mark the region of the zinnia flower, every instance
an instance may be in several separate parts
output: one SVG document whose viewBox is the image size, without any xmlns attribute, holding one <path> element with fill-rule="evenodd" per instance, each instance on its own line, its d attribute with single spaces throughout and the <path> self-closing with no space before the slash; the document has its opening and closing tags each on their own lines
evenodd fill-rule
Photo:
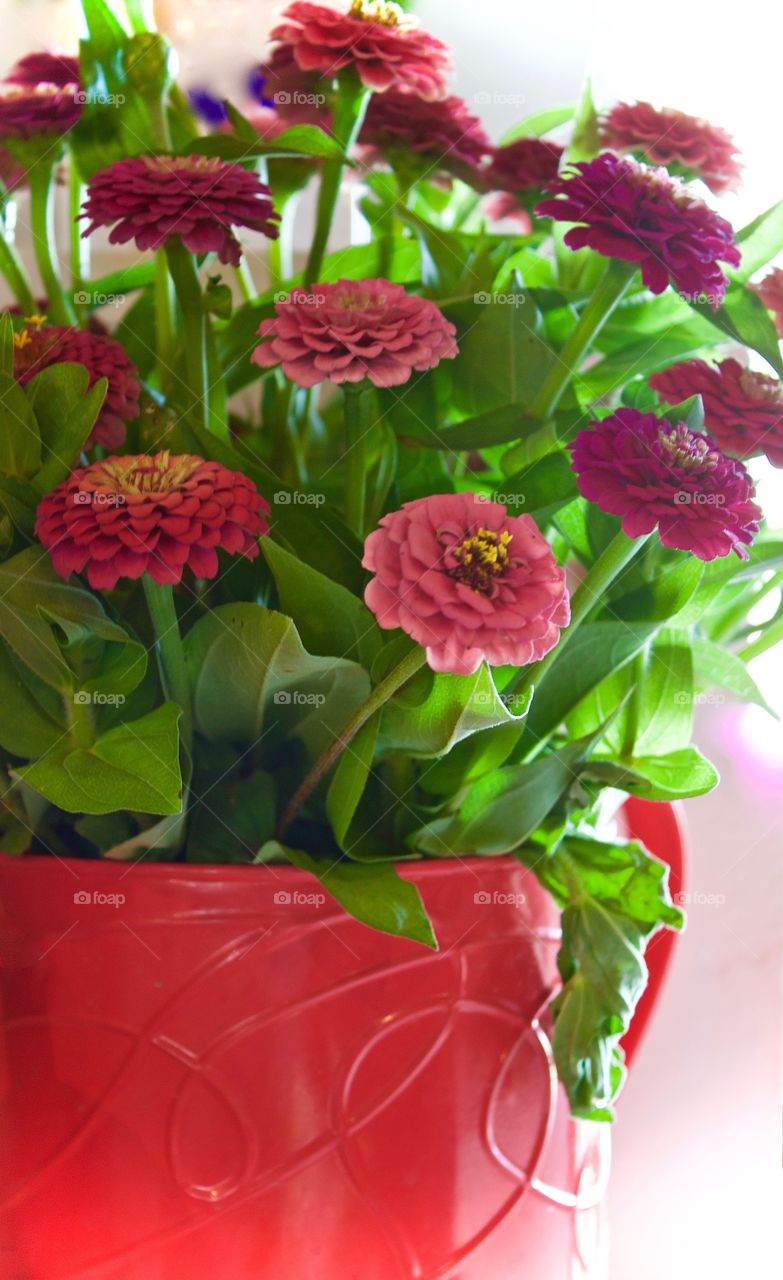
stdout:
<svg viewBox="0 0 783 1280">
<path fill-rule="evenodd" d="M 91 178 L 81 218 L 90 219 L 85 237 L 101 226 L 113 226 L 109 238 L 112 244 L 134 241 L 139 250 L 157 249 L 170 239 L 179 239 L 187 249 L 196 254 L 215 252 L 223 263 L 238 266 L 242 250 L 231 226 L 244 226 L 276 239 L 279 219 L 271 201 L 269 188 L 253 173 L 216 157 L 142 155 L 114 163 Z"/>
<path fill-rule="evenodd" d="M 493 221 L 512 216 L 520 221 L 525 232 L 529 231 L 532 224 L 525 205 L 525 196 L 547 189 L 557 177 L 564 149 L 556 144 L 536 137 L 524 137 L 494 149 L 490 163 L 483 172 L 484 181 L 491 190 L 498 193 L 487 203 L 486 212 Z"/>
<path fill-rule="evenodd" d="M 383 154 L 394 151 L 417 155 L 434 168 L 458 171 L 458 176 L 478 165 L 491 150 L 491 143 L 479 119 L 471 113 L 463 99 L 453 96 L 429 102 L 408 91 L 392 89 L 385 93 L 371 97 L 358 142 Z"/>
<path fill-rule="evenodd" d="M 108 384 L 105 400 L 87 445 L 98 444 L 108 448 L 117 448 L 125 442 L 126 424 L 138 417 L 140 388 L 137 370 L 118 341 L 95 332 L 72 327 L 30 324 L 15 335 L 14 374 L 23 386 L 42 369 L 62 363 L 78 363 L 85 367 L 89 375 L 88 388 L 101 378 L 106 376 Z"/>
<path fill-rule="evenodd" d="M 6 82 L 32 89 L 41 84 L 48 84 L 63 88 L 67 86 L 80 87 L 80 66 L 78 57 L 65 54 L 54 54 L 44 51 L 30 53 L 19 60 L 5 78 Z"/>
<path fill-rule="evenodd" d="M 722 449 L 744 458 L 764 453 L 775 466 L 783 466 L 783 386 L 778 379 L 746 368 L 733 358 L 727 358 L 714 367 L 702 360 L 696 359 L 677 364 L 649 377 L 649 385 L 668 403 L 677 404 L 694 395 L 701 395 L 704 407 L 705 425 Z"/>
<path fill-rule="evenodd" d="M 298 287 L 276 304 L 276 318 L 262 321 L 258 335 L 267 340 L 257 347 L 250 359 L 265 369 L 280 363 L 286 376 L 301 387 L 310 387 L 327 380 L 337 383 L 358 382 L 367 377 L 375 386 L 394 386 L 407 382 L 414 370 L 422 371 L 435 367 L 441 359 L 456 357 L 458 350 L 454 337 L 455 329 L 433 302 L 407 293 L 403 287 L 383 279 L 359 280 L 344 279 L 332 284 L 317 284 L 313 293 Z"/>
<path fill-rule="evenodd" d="M 384 518 L 366 540 L 363 565 L 375 575 L 365 590 L 365 601 L 383 628 L 401 628 L 426 649 L 427 664 L 436 671 L 467 675 L 476 671 L 483 660 L 493 665 L 526 665 L 539 659 L 558 643 L 560 631 L 570 621 L 570 606 L 564 570 L 557 565 L 550 546 L 529 515 L 510 516 L 504 506 L 472 493 L 437 495 L 413 500 Z"/>
<path fill-rule="evenodd" d="M 353 0 L 347 13 L 305 0 L 296 0 L 283 13 L 269 38 L 290 49 L 300 70 L 332 78 L 352 64 L 366 87 L 382 92 L 393 87 L 410 89 L 422 98 L 440 98 L 445 92 L 444 78 L 451 65 L 448 49 L 442 42 L 420 30 L 415 20 L 397 5 L 386 0 Z"/>
<path fill-rule="evenodd" d="M 275 111 L 287 127 L 297 124 L 313 124 L 325 127 L 329 118 L 326 106 L 324 88 L 320 75 L 310 70 L 303 70 L 296 61 L 293 48 L 281 44 L 273 51 L 268 60 L 255 68 L 253 78 L 256 98 L 259 106 Z"/>
<path fill-rule="evenodd" d="M 579 432 L 570 447 L 580 493 L 603 510 L 621 517 L 623 531 L 631 538 L 648 534 L 658 525 L 661 542 L 668 547 L 689 551 L 706 561 L 735 552 L 741 558 L 747 558 L 746 544 L 752 543 L 762 512 L 752 500 L 755 491 L 748 472 L 740 462 L 722 453 L 709 436 L 692 431 L 685 423 L 675 424 L 629 407 L 625 408 Z"/>
<path fill-rule="evenodd" d="M 657 109 L 647 102 L 617 103 L 601 122 L 601 137 L 604 145 L 616 151 L 628 151 L 651 164 L 663 166 L 687 178 L 699 178 L 716 194 L 735 188 L 739 183 L 741 168 L 737 160 L 738 153 L 735 142 L 726 131 L 689 114 L 669 108 Z"/>
<path fill-rule="evenodd" d="M 773 313 L 777 331 L 783 338 L 783 268 L 773 268 L 761 281 L 751 286 L 758 295 L 767 309 Z"/>
<path fill-rule="evenodd" d="M 120 578 L 136 579 L 147 573 L 159 584 L 179 583 L 186 566 L 199 578 L 213 578 L 218 570 L 217 548 L 252 559 L 258 555 L 257 537 L 267 534 L 269 506 L 248 477 L 194 455 L 171 456 L 166 450 L 153 456 L 112 456 L 77 470 L 40 502 L 36 520 L 36 534 L 50 554 L 55 571 L 64 578 L 86 570 L 91 587 L 112 589 Z"/>
<path fill-rule="evenodd" d="M 640 264 L 643 283 L 654 293 L 661 294 L 670 281 L 687 298 L 697 299 L 705 295 L 714 306 L 721 304 L 728 281 L 718 264 L 719 260 L 738 266 L 741 257 L 730 224 L 663 171 L 648 169 L 629 158 L 603 153 L 590 162 L 577 164 L 549 186 L 555 197 L 538 204 L 536 213 L 579 224 L 565 234 L 565 243 L 574 250 L 587 246 L 611 258 Z"/>
<path fill-rule="evenodd" d="M 77 86 L 60 87 L 49 84 L 42 84 L 33 88 L 18 86 L 0 95 L 0 137 L 25 140 L 38 135 L 60 135 L 71 129 L 80 118 L 82 107 Z"/>
</svg>

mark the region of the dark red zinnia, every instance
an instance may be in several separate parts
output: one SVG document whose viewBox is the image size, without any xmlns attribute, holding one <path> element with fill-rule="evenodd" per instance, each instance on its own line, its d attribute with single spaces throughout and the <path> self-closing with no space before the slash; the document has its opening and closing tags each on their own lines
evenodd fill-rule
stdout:
<svg viewBox="0 0 783 1280">
<path fill-rule="evenodd" d="M 622 518 L 622 530 L 630 537 L 642 537 L 658 527 L 662 545 L 690 552 L 706 561 L 735 552 L 741 558 L 747 558 L 746 546 L 754 540 L 762 513 L 752 500 L 755 493 L 752 480 L 741 462 L 724 454 L 709 436 L 691 430 L 685 423 L 675 423 L 632 408 L 622 408 L 578 433 L 570 447 L 579 493 L 605 511 Z"/>
<path fill-rule="evenodd" d="M 39 325 L 28 325 L 15 335 L 14 372 L 18 381 L 24 385 L 42 369 L 62 363 L 79 363 L 88 371 L 90 389 L 100 378 L 107 377 L 108 385 L 105 400 L 87 445 L 97 444 L 111 449 L 120 447 L 125 441 L 127 424 L 139 415 L 140 384 L 137 371 L 120 342 L 96 332 L 72 327 Z"/>
<path fill-rule="evenodd" d="M 728 281 L 718 261 L 737 266 L 741 259 L 730 224 L 662 170 L 649 169 L 629 157 L 619 157 L 611 153 L 603 153 L 591 161 L 575 165 L 549 186 L 554 196 L 537 205 L 536 213 L 579 224 L 565 234 L 565 243 L 574 250 L 588 246 L 606 256 L 640 264 L 643 283 L 655 294 L 662 293 L 669 282 L 688 299 L 706 298 L 716 308 L 722 301 Z"/>
<path fill-rule="evenodd" d="M 736 144 L 726 131 L 689 114 L 669 108 L 657 109 L 647 102 L 617 103 L 601 122 L 601 137 L 604 145 L 614 150 L 630 152 L 651 164 L 661 165 L 688 178 L 699 178 L 717 195 L 739 185 L 741 173 Z"/>
<path fill-rule="evenodd" d="M 65 54 L 55 54 L 43 51 L 30 53 L 19 60 L 5 78 L 6 82 L 33 89 L 40 84 L 51 84 L 61 88 L 80 84 L 79 57 Z"/>
<path fill-rule="evenodd" d="M 445 93 L 445 77 L 451 66 L 449 51 L 443 43 L 420 29 L 414 19 L 397 5 L 386 0 L 353 0 L 347 13 L 305 0 L 296 0 L 283 13 L 269 38 L 290 50 L 300 70 L 333 78 L 345 67 L 353 65 L 365 86 L 378 91 L 404 87 L 424 98 L 439 98 Z"/>
<path fill-rule="evenodd" d="M 36 520 L 36 534 L 49 553 L 56 572 L 63 578 L 85 571 L 91 587 L 112 589 L 120 578 L 136 579 L 147 573 L 159 584 L 179 583 L 186 566 L 199 578 L 212 578 L 218 573 L 218 548 L 253 560 L 258 554 L 258 538 L 268 532 L 269 505 L 247 476 L 196 456 L 171 456 L 166 450 L 153 456 L 112 456 L 77 470 L 40 502 Z"/>
<path fill-rule="evenodd" d="M 479 119 L 472 114 L 464 100 L 454 95 L 429 102 L 408 91 L 391 89 L 371 98 L 359 139 L 360 143 L 382 153 L 411 153 L 419 156 L 434 169 L 463 171 L 479 164 L 491 150 L 491 143 Z"/>
<path fill-rule="evenodd" d="M 677 404 L 697 394 L 702 397 L 706 426 L 721 448 L 743 458 L 764 454 L 775 466 L 783 467 L 783 386 L 778 379 L 746 368 L 733 358 L 727 358 L 714 367 L 699 359 L 679 363 L 651 376 L 648 383 L 668 403 Z"/>
<path fill-rule="evenodd" d="M 111 226 L 110 243 L 126 243 L 132 239 L 140 250 L 157 249 L 170 239 L 179 239 L 193 254 L 215 252 L 223 263 L 238 266 L 242 249 L 231 227 L 243 226 L 272 238 L 277 238 L 279 215 L 275 212 L 268 187 L 253 173 L 216 157 L 145 155 L 119 161 L 92 177 L 81 217 L 90 220 L 85 236 L 101 226 Z"/>
<path fill-rule="evenodd" d="M 490 162 L 482 172 L 485 185 L 495 193 L 486 205 L 487 216 L 494 221 L 513 216 L 521 224 L 523 231 L 528 232 L 532 225 L 528 210 L 534 197 L 549 186 L 556 179 L 564 149 L 556 144 L 533 136 L 520 138 L 493 151 Z"/>
</svg>

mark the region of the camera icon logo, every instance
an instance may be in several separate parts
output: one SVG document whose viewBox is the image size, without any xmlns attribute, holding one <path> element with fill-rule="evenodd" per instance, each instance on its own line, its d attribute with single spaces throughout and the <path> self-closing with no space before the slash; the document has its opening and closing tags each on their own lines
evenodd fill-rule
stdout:
<svg viewBox="0 0 783 1280">
<path fill-rule="evenodd" d="M 489 905 L 492 900 L 491 894 L 486 891 L 479 891 L 474 894 L 474 903 L 477 905 Z"/>
<path fill-rule="evenodd" d="M 79 690 L 74 693 L 73 698 L 74 705 L 89 705 L 92 701 L 92 697 L 90 693 L 83 690 Z"/>
<path fill-rule="evenodd" d="M 73 898 L 74 904 L 79 905 L 86 905 L 92 903 L 92 896 L 90 892 L 84 891 L 78 891 L 74 893 Z"/>
<path fill-rule="evenodd" d="M 273 502 L 277 505 L 291 505 L 291 494 L 286 491 L 276 491 L 273 496 Z"/>
<path fill-rule="evenodd" d="M 275 893 L 273 900 L 276 905 L 290 905 L 292 900 L 291 893 L 287 891 L 282 890 Z"/>
<path fill-rule="evenodd" d="M 92 492 L 79 490 L 73 494 L 73 501 L 75 505 L 89 505 L 92 501 Z"/>
<path fill-rule="evenodd" d="M 291 695 L 288 691 L 280 690 L 273 695 L 273 703 L 276 705 L 290 705 L 292 701 Z"/>
<path fill-rule="evenodd" d="M 285 290 L 278 290 L 273 296 L 273 300 L 276 304 L 286 302 L 289 298 L 289 292 Z"/>
<path fill-rule="evenodd" d="M 673 502 L 678 505 L 689 505 L 692 500 L 691 494 L 686 490 L 679 490 L 674 495 Z"/>
</svg>

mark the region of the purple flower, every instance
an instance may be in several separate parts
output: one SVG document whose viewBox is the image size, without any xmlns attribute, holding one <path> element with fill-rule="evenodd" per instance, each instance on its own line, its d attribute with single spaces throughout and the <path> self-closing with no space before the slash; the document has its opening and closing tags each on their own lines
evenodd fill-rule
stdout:
<svg viewBox="0 0 783 1280">
<path fill-rule="evenodd" d="M 661 294 L 669 283 L 690 299 L 705 297 L 716 307 L 722 301 L 728 281 L 718 263 L 720 259 L 736 267 L 741 259 L 730 224 L 662 170 L 648 168 L 631 159 L 604 152 L 593 160 L 576 165 L 549 185 L 554 198 L 546 199 L 536 207 L 537 214 L 580 224 L 567 232 L 564 240 L 571 249 L 589 247 L 606 256 L 640 264 L 643 283 L 654 293 Z"/>
<path fill-rule="evenodd" d="M 691 430 L 685 423 L 674 424 L 651 413 L 644 413 L 632 408 L 625 408 L 581 431 L 570 446 L 579 492 L 606 512 L 622 517 L 622 528 L 629 537 L 640 537 L 658 527 L 661 541 L 667 547 L 689 551 L 706 561 L 735 552 L 742 559 L 748 558 L 745 546 L 752 542 L 763 513 L 752 500 L 755 493 L 751 478 L 742 463 L 724 454 L 709 436 Z"/>
</svg>

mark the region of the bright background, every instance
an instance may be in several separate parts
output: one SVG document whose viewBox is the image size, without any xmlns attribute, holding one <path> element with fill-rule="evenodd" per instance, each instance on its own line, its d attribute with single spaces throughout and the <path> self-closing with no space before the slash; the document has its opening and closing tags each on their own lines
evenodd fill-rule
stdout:
<svg viewBox="0 0 783 1280">
<path fill-rule="evenodd" d="M 619 1107 L 611 1188 L 612 1280 L 727 1280 L 776 1274 L 773 1258 L 779 1255 L 779 1133 L 783 812 L 783 728 L 763 712 L 714 699 L 699 709 L 698 740 L 724 776 L 720 791 L 685 805 L 691 848 L 689 927 L 679 946 L 672 979 Z M 746 157 L 747 177 L 743 193 L 725 198 L 721 210 L 738 228 L 783 195 L 780 131 L 780 56 L 783 21 L 777 8 L 753 0 L 737 8 L 659 0 L 649 6 L 577 0 L 521 6 L 518 0 L 422 0 L 417 9 L 425 25 L 455 48 L 456 90 L 470 102 L 497 140 L 513 122 L 537 110 L 574 101 L 589 70 L 598 104 L 637 97 L 699 113 L 733 131 Z M 260 0 L 159 0 L 158 13 L 181 50 L 184 83 L 236 97 L 242 75 L 262 52 L 265 33 L 282 4 Z M 0 0 L 5 66 L 33 47 L 72 48 L 76 37 L 79 10 L 74 0 Z M 779 650 L 759 661 L 755 674 L 783 717 L 783 656 Z M 783 474 L 767 468 L 761 483 L 762 504 L 783 528 Z"/>
</svg>

